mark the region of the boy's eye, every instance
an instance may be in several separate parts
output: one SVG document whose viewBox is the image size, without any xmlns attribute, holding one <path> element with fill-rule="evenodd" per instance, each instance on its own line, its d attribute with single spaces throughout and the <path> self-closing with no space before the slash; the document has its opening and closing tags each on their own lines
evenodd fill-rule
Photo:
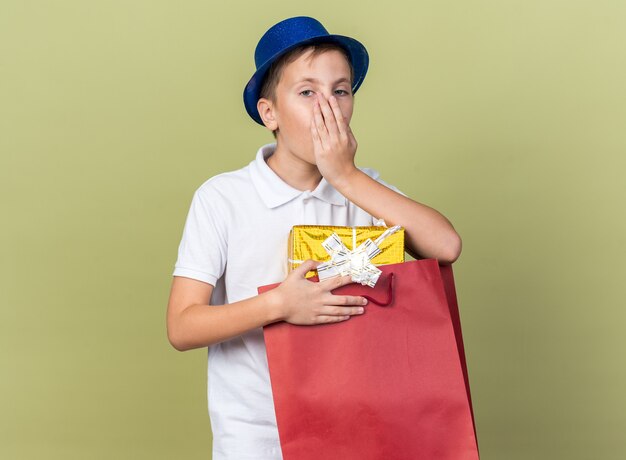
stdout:
<svg viewBox="0 0 626 460">
<path fill-rule="evenodd" d="M 304 90 L 299 93 L 299 94 L 304 95 L 304 93 L 309 93 L 313 91 L 311 90 Z M 336 92 L 339 92 L 345 94 L 350 94 L 347 91 L 343 90 L 339 89 L 341 90 L 336 90 Z"/>
</svg>

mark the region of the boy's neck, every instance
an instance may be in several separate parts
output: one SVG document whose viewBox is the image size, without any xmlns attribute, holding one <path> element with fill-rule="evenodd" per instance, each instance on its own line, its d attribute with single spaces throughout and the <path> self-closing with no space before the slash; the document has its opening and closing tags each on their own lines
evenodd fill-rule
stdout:
<svg viewBox="0 0 626 460">
<path fill-rule="evenodd" d="M 312 191 L 318 186 L 322 178 L 322 176 L 317 167 L 301 159 L 277 144 L 275 151 L 267 158 L 266 162 L 271 169 L 285 182 L 293 188 L 303 191 L 307 190 Z"/>
</svg>

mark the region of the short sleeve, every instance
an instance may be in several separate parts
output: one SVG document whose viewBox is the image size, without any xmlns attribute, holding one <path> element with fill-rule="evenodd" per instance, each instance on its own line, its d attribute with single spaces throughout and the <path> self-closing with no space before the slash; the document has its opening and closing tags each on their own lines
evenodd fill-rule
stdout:
<svg viewBox="0 0 626 460">
<path fill-rule="evenodd" d="M 185 223 L 181 241 L 178 250 L 178 256 L 172 276 L 181 276 L 200 280 L 215 286 L 217 281 L 225 271 L 227 255 L 227 230 L 225 220 L 226 215 L 223 211 L 224 203 L 221 203 L 222 197 L 206 183 L 194 193 L 188 214 Z"/>
</svg>

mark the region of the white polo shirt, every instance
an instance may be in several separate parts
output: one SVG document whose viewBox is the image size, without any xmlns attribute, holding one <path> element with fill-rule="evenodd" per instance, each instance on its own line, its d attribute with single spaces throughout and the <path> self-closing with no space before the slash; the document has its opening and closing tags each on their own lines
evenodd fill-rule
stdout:
<svg viewBox="0 0 626 460">
<path fill-rule="evenodd" d="M 220 305 L 240 301 L 257 295 L 257 287 L 283 281 L 288 274 L 287 265 L 288 236 L 292 226 L 302 224 L 353 226 L 379 225 L 381 222 L 348 200 L 323 178 L 313 192 L 297 190 L 286 183 L 267 165 L 266 160 L 274 152 L 276 142 L 260 146 L 254 161 L 241 169 L 216 175 L 203 183 L 194 194 L 184 228 L 173 275 L 191 278 L 210 283 L 215 287 L 210 300 L 210 305 Z M 208 347 L 208 408 L 213 434 L 213 460 L 282 460 L 262 327 L 236 337 Z M 404 195 L 400 190 L 380 179 L 378 171 L 368 168 L 358 168 L 380 183 Z"/>
</svg>

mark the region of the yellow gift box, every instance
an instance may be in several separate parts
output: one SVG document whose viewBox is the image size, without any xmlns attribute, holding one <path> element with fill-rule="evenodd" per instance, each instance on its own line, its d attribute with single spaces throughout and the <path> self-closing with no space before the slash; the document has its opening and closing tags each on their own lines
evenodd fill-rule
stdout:
<svg viewBox="0 0 626 460">
<path fill-rule="evenodd" d="M 324 262 L 331 260 L 331 256 L 322 244 L 334 233 L 336 234 L 348 250 L 352 251 L 368 240 L 375 241 L 391 228 L 383 226 L 354 226 L 295 225 L 290 231 L 288 243 L 288 268 L 291 272 L 304 261 L 308 259 Z M 405 261 L 404 240 L 404 228 L 400 227 L 378 242 L 379 253 L 371 259 L 371 264 L 378 265 L 401 263 Z M 315 269 L 304 275 L 308 278 L 317 274 Z"/>
</svg>

